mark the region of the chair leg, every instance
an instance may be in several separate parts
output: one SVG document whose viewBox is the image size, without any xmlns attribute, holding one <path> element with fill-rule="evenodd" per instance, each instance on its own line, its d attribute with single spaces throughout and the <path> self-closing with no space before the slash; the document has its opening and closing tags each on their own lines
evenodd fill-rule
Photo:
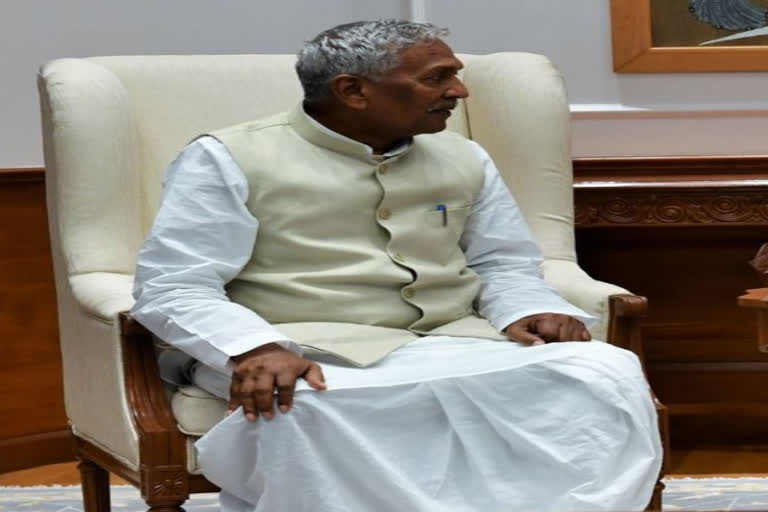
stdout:
<svg viewBox="0 0 768 512">
<path fill-rule="evenodd" d="M 81 459 L 78 468 L 80 472 L 84 506 L 84 512 L 110 512 L 111 507 L 110 500 L 109 473 L 99 466 L 88 460 Z"/>
<path fill-rule="evenodd" d="M 646 509 L 646 511 L 662 511 L 662 494 L 666 484 L 660 481 L 655 485 L 651 500 Z"/>
</svg>

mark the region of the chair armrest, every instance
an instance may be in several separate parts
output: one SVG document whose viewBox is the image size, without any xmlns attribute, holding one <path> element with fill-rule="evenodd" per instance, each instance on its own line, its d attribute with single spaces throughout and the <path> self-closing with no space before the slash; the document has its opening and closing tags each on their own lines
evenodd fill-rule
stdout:
<svg viewBox="0 0 768 512">
<path fill-rule="evenodd" d="M 93 360 L 100 361 L 97 369 L 90 369 L 81 375 L 76 370 L 77 362 L 70 365 L 73 369 L 65 377 L 76 392 L 78 403 L 89 396 L 89 388 L 95 378 L 103 383 L 107 375 L 117 379 L 108 395 L 110 401 L 126 402 L 124 412 L 132 424 L 138 439 L 138 466 L 174 468 L 182 472 L 186 471 L 186 438 L 178 429 L 163 382 L 160 378 L 152 334 L 126 312 L 134 303 L 131 293 L 133 282 L 133 275 L 104 272 L 95 272 L 70 276 L 69 281 L 73 298 L 81 314 L 97 329 L 107 329 L 100 336 L 73 334 L 70 346 L 85 352 L 79 358 L 80 364 Z M 85 414 L 75 414 L 74 425 L 77 429 L 80 423 L 85 422 L 89 439 L 97 441 L 106 450 L 112 449 L 108 429 L 116 427 L 112 423 L 92 420 Z M 143 494 L 148 495 L 160 476 L 150 471 L 141 471 L 141 484 Z M 86 355 L 101 350 L 115 355 L 90 358 Z"/>
<path fill-rule="evenodd" d="M 139 439 L 139 453 L 142 466 L 146 468 L 162 467 L 164 472 L 171 468 L 182 473 L 187 467 L 186 437 L 178 428 L 165 387 L 161 379 L 155 353 L 153 335 L 127 312 L 120 312 L 118 317 L 124 365 L 125 387 Z M 150 471 L 142 471 L 142 495 L 149 496 L 158 477 Z M 182 489 L 182 493 L 188 495 L 189 489 Z"/>
<path fill-rule="evenodd" d="M 573 261 L 548 259 L 544 261 L 541 267 L 545 280 L 555 288 L 566 300 L 590 314 L 598 318 L 598 323 L 591 328 L 592 335 L 596 339 L 612 342 L 613 340 L 609 337 L 610 307 L 609 296 L 620 294 L 631 294 L 627 290 L 615 285 L 595 280 L 585 272 Z"/>
<path fill-rule="evenodd" d="M 135 302 L 132 297 L 133 275 L 104 272 L 94 272 L 69 276 L 69 281 L 74 298 L 85 314 L 111 324 L 119 312 L 129 310 Z"/>
</svg>

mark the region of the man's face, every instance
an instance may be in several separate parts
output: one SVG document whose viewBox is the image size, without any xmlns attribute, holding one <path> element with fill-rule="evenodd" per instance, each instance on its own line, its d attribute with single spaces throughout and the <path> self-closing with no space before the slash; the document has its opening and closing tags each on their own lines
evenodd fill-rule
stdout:
<svg viewBox="0 0 768 512">
<path fill-rule="evenodd" d="M 464 66 L 444 42 L 437 40 L 430 43 L 418 45 L 409 48 L 402 53 L 400 64 L 384 76 L 368 84 L 368 104 L 366 111 L 376 126 L 381 128 L 383 135 L 390 135 L 394 138 L 403 138 L 425 133 L 435 133 L 445 129 L 447 120 L 458 99 L 468 97 L 468 91 L 458 78 L 456 73 Z"/>
</svg>

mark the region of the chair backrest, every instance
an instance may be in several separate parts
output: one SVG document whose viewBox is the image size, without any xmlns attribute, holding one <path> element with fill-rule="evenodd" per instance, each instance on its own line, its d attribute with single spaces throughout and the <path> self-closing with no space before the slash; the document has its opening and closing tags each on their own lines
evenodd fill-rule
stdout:
<svg viewBox="0 0 768 512">
<path fill-rule="evenodd" d="M 137 250 L 151 224 L 159 202 L 163 172 L 183 146 L 200 133 L 285 110 L 299 102 L 302 93 L 293 69 L 294 55 L 219 55 L 215 56 L 129 56 L 55 60 L 42 67 L 39 79 L 54 258 L 64 258 L 57 267 L 72 275 L 95 272 L 133 273 Z M 460 55 L 465 64 L 463 79 L 472 94 L 452 118 L 448 127 L 477 141 L 489 151 L 520 204 L 546 258 L 574 260 L 572 187 L 567 102 L 561 76 L 544 56 L 522 53 L 502 53 L 482 56 Z"/>
</svg>

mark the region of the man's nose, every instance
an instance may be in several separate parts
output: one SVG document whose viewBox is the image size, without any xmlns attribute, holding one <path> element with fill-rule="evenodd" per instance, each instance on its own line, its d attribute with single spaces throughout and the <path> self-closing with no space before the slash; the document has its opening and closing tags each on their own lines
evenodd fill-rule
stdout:
<svg viewBox="0 0 768 512">
<path fill-rule="evenodd" d="M 457 77 L 453 77 L 452 81 L 448 88 L 445 92 L 444 96 L 448 98 L 465 98 L 469 96 L 469 92 L 466 87 L 461 80 Z"/>
</svg>

